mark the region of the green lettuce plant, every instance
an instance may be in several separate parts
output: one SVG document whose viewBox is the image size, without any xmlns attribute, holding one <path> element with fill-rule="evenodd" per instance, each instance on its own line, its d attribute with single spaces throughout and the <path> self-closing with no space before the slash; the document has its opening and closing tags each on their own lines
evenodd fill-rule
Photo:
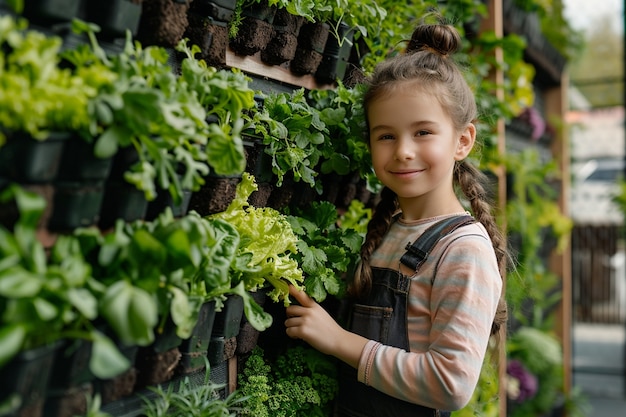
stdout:
<svg viewBox="0 0 626 417">
<path fill-rule="evenodd" d="M 27 21 L 20 18 L 14 18 L 7 14 L 0 17 L 0 97 L 0 147 L 6 140 L 6 135 L 15 132 L 23 132 L 39 140 L 45 139 L 50 131 L 75 131 L 85 128 L 89 123 L 88 103 L 98 92 L 91 86 L 78 74 L 69 69 L 61 67 L 59 55 L 62 47 L 62 38 L 55 36 L 49 36 L 38 31 L 29 29 Z"/>
<path fill-rule="evenodd" d="M 281 301 L 289 305 L 289 284 L 301 288 L 303 280 L 303 273 L 293 255 L 298 251 L 297 245 L 298 239 L 294 233 L 285 215 L 269 207 L 258 208 L 251 205 L 248 201 L 249 197 L 258 187 L 252 175 L 244 172 L 241 182 L 237 186 L 235 197 L 225 211 L 210 216 L 210 218 L 224 220 L 233 225 L 239 234 L 240 238 L 235 261 L 231 266 L 230 273 L 233 287 L 241 284 L 246 291 L 255 291 L 262 288 L 270 288 L 269 296 L 276 302 Z"/>
</svg>

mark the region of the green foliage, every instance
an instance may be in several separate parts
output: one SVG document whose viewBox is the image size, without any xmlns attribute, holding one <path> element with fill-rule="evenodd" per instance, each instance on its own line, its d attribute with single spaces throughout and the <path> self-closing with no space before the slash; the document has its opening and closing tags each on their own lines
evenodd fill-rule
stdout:
<svg viewBox="0 0 626 417">
<path fill-rule="evenodd" d="M 78 338 L 91 341 L 93 346 L 89 366 L 94 375 L 103 378 L 110 378 L 126 370 L 130 364 L 122 355 L 110 339 L 95 329 L 92 322 L 98 317 L 98 284 L 91 276 L 90 266 L 81 253 L 75 239 L 70 236 L 59 236 L 50 250 L 49 257 L 37 236 L 37 227 L 45 205 L 43 198 L 37 195 L 23 190 L 17 186 L 11 186 L 2 191 L 0 201 L 6 203 L 15 200 L 21 215 L 12 231 L 0 226 L 0 343 L 0 368 L 21 351 L 46 345 L 66 339 Z"/>
<path fill-rule="evenodd" d="M 331 202 L 314 202 L 309 208 L 297 210 L 295 215 L 288 216 L 288 220 L 299 239 L 297 243 L 298 251 L 294 256 L 303 270 L 305 278 L 304 283 L 306 293 L 319 302 L 324 301 L 328 295 L 342 296 L 345 289 L 345 273 L 353 270 L 359 258 L 359 250 L 363 240 L 363 236 L 353 229 L 343 228 L 338 227 L 339 219 L 337 209 Z"/>
<path fill-rule="evenodd" d="M 365 117 L 362 102 L 362 96 L 365 90 L 364 85 L 358 84 L 352 88 L 347 88 L 342 82 L 338 82 L 335 89 L 313 90 L 309 92 L 309 100 L 312 106 L 320 112 L 320 118 L 325 124 L 328 130 L 327 138 L 322 147 L 322 160 L 320 168 L 321 173 L 336 173 L 340 175 L 348 175 L 354 172 L 358 173 L 360 177 L 367 180 L 370 190 L 375 191 L 381 188 L 373 170 L 367 137 Z"/>
<path fill-rule="evenodd" d="M 170 384 L 166 390 L 160 385 L 148 388 L 155 394 L 155 398 L 143 397 L 144 406 L 142 412 L 146 417 L 237 417 L 242 401 L 235 392 L 223 399 L 219 391 L 224 387 L 209 380 L 210 368 L 207 364 L 204 382 L 200 384 L 193 384 L 187 376 L 175 388 L 175 384 Z"/>
<path fill-rule="evenodd" d="M 68 69 L 61 69 L 59 55 L 63 40 L 56 36 L 49 36 L 34 30 L 28 30 L 28 23 L 22 19 L 15 19 L 8 15 L 0 16 L 0 127 L 0 147 L 4 142 L 6 132 L 17 131 L 27 132 L 37 139 L 45 139 L 49 131 L 73 131 L 82 129 L 89 124 L 88 103 L 98 92 L 79 75 Z"/>
<path fill-rule="evenodd" d="M 558 278 L 549 272 L 546 262 L 541 257 L 541 246 L 553 236 L 557 250 L 561 250 L 567 244 L 573 221 L 559 211 L 554 188 L 549 181 L 558 177 L 557 168 L 553 161 L 544 162 L 540 160 L 538 152 L 534 150 L 528 150 L 506 160 L 508 170 L 514 177 L 511 190 L 514 197 L 507 203 L 506 214 L 509 234 L 518 240 L 516 268 L 510 272 L 507 281 L 507 300 L 511 306 L 511 311 L 519 322 L 526 324 L 534 323 L 538 324 L 547 318 L 547 313 L 559 300 L 560 292 L 556 291 Z M 533 300 L 533 311 L 529 318 L 528 313 L 521 308 L 526 300 Z"/>
<path fill-rule="evenodd" d="M 233 225 L 239 234 L 240 239 L 236 257 L 236 262 L 231 265 L 230 273 L 232 282 L 236 284 L 241 282 L 247 291 L 255 291 L 268 285 L 274 287 L 269 294 L 274 301 L 283 301 L 285 305 L 289 304 L 289 284 L 300 288 L 303 281 L 302 271 L 293 257 L 298 251 L 297 244 L 298 240 L 285 216 L 276 210 L 269 207 L 257 208 L 248 203 L 248 198 L 258 187 L 252 175 L 244 173 L 241 181 L 237 186 L 235 198 L 225 211 L 212 215 L 211 218 L 222 219 Z"/>
<path fill-rule="evenodd" d="M 243 370 L 238 376 L 238 387 L 239 395 L 244 397 L 241 416 L 270 417 L 327 416 L 332 414 L 332 402 L 336 395 L 338 388 L 336 363 L 333 359 L 311 348 L 299 345 L 289 347 L 282 353 L 273 358 L 266 357 L 264 350 L 257 346 L 246 360 Z"/>
<path fill-rule="evenodd" d="M 552 409 L 562 391 L 563 378 L 562 351 L 559 340 L 550 333 L 531 327 L 521 327 L 510 337 L 507 347 L 509 357 L 520 360 L 537 378 L 539 388 L 534 397 L 520 404 L 516 404 L 510 411 L 511 417 L 538 415 L 542 415 Z"/>
<path fill-rule="evenodd" d="M 277 186 L 281 186 L 287 174 L 291 174 L 296 182 L 303 181 L 321 194 L 322 190 L 320 183 L 316 182 L 318 163 L 322 156 L 322 148 L 328 136 L 328 130 L 321 117 L 320 112 L 307 102 L 304 88 L 291 93 L 271 93 L 265 99 L 263 108 L 256 113 L 252 119 L 252 124 L 257 134 L 263 135 L 263 142 L 267 147 L 265 152 L 272 157 L 272 171 L 277 177 Z"/>
</svg>

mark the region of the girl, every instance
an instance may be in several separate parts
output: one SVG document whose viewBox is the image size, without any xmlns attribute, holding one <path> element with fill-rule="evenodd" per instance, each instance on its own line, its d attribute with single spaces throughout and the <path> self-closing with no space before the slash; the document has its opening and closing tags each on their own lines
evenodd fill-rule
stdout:
<svg viewBox="0 0 626 417">
<path fill-rule="evenodd" d="M 384 187 L 361 250 L 361 263 L 349 290 L 353 302 L 347 329 L 339 325 L 327 312 L 304 293 L 292 287 L 291 294 L 297 302 L 287 308 L 286 331 L 289 337 L 301 339 L 322 352 L 336 357 L 347 365 L 341 373 L 338 406 L 338 415 L 352 417 L 385 416 L 404 417 L 448 415 L 444 410 L 458 410 L 468 403 L 476 386 L 490 336 L 497 333 L 506 316 L 506 308 L 502 298 L 502 264 L 505 260 L 506 243 L 494 220 L 481 181 L 485 177 L 466 160 L 475 142 L 477 110 L 473 94 L 451 56 L 460 46 L 461 38 L 452 26 L 435 24 L 417 26 L 405 52 L 379 65 L 370 78 L 364 100 L 373 168 Z M 413 252 L 407 248 L 429 227 L 441 220 L 468 214 L 454 191 L 459 188 L 470 203 L 475 220 L 451 231 L 440 239 L 422 265 L 405 261 Z"/>
</svg>

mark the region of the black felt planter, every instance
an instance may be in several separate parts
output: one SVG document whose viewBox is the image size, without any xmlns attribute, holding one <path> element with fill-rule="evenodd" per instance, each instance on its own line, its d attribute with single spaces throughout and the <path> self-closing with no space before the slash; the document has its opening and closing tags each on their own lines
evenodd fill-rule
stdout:
<svg viewBox="0 0 626 417">
<path fill-rule="evenodd" d="M 264 50 L 270 41 L 274 33 L 274 30 L 272 24 L 259 19 L 248 17 L 240 27 L 236 36 L 230 42 L 230 47 L 237 55 L 253 55 L 258 52 Z"/>
<path fill-rule="evenodd" d="M 55 344 L 23 351 L 11 360 L 0 369 L 0 403 L 15 404 L 9 416 L 18 416 L 39 417 L 43 416 L 43 409 L 49 381 L 56 353 L 60 346 L 60 342 Z"/>
<path fill-rule="evenodd" d="M 44 140 L 34 139 L 28 134 L 19 132 L 11 134 L 4 146 L 0 147 L 0 176 L 17 183 L 26 184 L 33 184 L 50 183 L 56 179 L 62 156 L 65 143 L 72 135 L 64 132 L 52 132 Z"/>
<path fill-rule="evenodd" d="M 94 144 L 88 142 L 77 136 L 73 136 L 66 141 L 62 153 L 61 161 L 56 178 L 63 181 L 103 181 L 107 179 L 111 170 L 113 163 L 113 158 L 99 158 L 94 153 Z"/>
<path fill-rule="evenodd" d="M 125 181 L 124 175 L 138 160 L 138 155 L 136 150 L 131 147 L 120 149 L 114 157 L 109 177 L 104 186 L 104 194 L 100 211 L 99 226 L 103 228 L 108 228 L 113 226 L 119 218 L 127 222 L 144 219 L 147 211 L 148 202 L 143 191 L 138 189 L 132 184 Z"/>
<path fill-rule="evenodd" d="M 189 8 L 188 2 L 181 3 L 170 0 L 151 0 L 149 1 L 144 1 L 140 20 L 136 38 L 144 45 L 155 45 L 172 48 L 175 48 L 183 36 L 188 25 L 187 15 Z"/>
<path fill-rule="evenodd" d="M 200 57 L 209 65 L 219 68 L 226 66 L 226 53 L 229 44 L 227 23 L 197 14 L 190 11 L 188 16 L 189 24 L 185 33 L 191 44 L 197 45 L 200 49 Z"/>
<path fill-rule="evenodd" d="M 182 341 L 179 347 L 181 358 L 177 371 L 180 374 L 188 374 L 205 368 L 209 345 L 216 315 L 215 308 L 215 301 L 211 301 L 203 304 L 200 310 L 197 323 L 192 332 L 191 337 Z"/>
<path fill-rule="evenodd" d="M 191 5 L 190 9 L 190 13 L 194 13 L 204 17 L 209 17 L 217 21 L 224 22 L 230 22 L 234 14 L 234 10 L 236 5 L 236 0 L 194 0 Z"/>
<path fill-rule="evenodd" d="M 77 16 L 80 8 L 81 0 L 25 0 L 23 15 L 30 21 L 42 24 L 48 24 L 62 22 L 68 22 Z"/>
<path fill-rule="evenodd" d="M 106 2 L 102 1 L 87 1 L 85 7 L 85 12 L 87 20 L 100 26 L 102 35 L 109 38 L 125 37 L 126 31 L 129 30 L 133 36 L 137 33 L 142 11 L 142 7 L 141 3 L 129 0 L 110 0 Z"/>
<path fill-rule="evenodd" d="M 48 229 L 55 231 L 70 231 L 80 227 L 87 227 L 97 224 L 100 216 L 104 195 L 104 186 L 102 182 L 98 183 L 76 182 L 56 182 L 54 188 L 54 200 L 52 214 L 48 222 Z"/>
</svg>

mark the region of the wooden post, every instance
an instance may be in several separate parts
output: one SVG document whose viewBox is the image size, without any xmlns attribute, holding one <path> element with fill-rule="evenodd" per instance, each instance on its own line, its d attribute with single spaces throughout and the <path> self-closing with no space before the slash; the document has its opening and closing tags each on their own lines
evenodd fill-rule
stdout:
<svg viewBox="0 0 626 417">
<path fill-rule="evenodd" d="M 561 213 L 569 215 L 569 198 L 571 186 L 570 171 L 570 155 L 569 132 L 565 116 L 568 104 L 567 93 L 567 88 L 569 81 L 567 74 L 563 74 L 559 86 L 551 88 L 544 93 L 545 105 L 545 111 L 548 121 L 553 121 L 552 125 L 562 126 L 556 131 L 551 150 L 559 168 L 561 174 L 559 179 L 560 191 L 558 199 L 558 203 Z M 572 292 L 571 249 L 571 239 L 561 253 L 553 253 L 550 260 L 550 270 L 562 279 L 562 298 L 556 313 L 556 326 L 555 331 L 561 342 L 563 354 L 564 380 L 564 392 L 569 393 L 572 385 L 571 380 L 571 348 Z"/>
<path fill-rule="evenodd" d="M 499 416 L 507 416 L 506 400 L 507 396 L 506 387 L 506 326 L 503 326 L 499 336 L 498 350 L 495 355 L 498 367 L 499 393 Z M 487 0 L 488 11 L 488 15 L 481 23 L 481 32 L 492 31 L 499 38 L 504 37 L 503 22 L 503 11 L 502 0 Z M 498 180 L 498 208 L 497 212 L 501 214 L 501 221 L 500 226 L 504 232 L 506 229 L 506 220 L 504 216 L 506 201 L 506 173 L 504 167 L 499 167 L 496 173 Z M 498 139 L 498 152 L 502 155 L 506 152 L 505 131 L 505 119 L 499 119 L 496 124 L 495 129 L 495 133 Z M 490 76 L 495 85 L 500 86 L 504 86 L 504 75 L 502 70 L 494 68 Z M 504 92 L 503 88 L 497 88 L 493 93 L 499 101 L 504 101 Z M 496 62 L 503 62 L 503 52 L 501 48 L 498 48 L 494 51 Z M 504 269 L 502 273 L 505 278 L 507 273 Z M 506 291 L 506 280 L 504 280 L 505 287 L 502 291 Z"/>
</svg>

